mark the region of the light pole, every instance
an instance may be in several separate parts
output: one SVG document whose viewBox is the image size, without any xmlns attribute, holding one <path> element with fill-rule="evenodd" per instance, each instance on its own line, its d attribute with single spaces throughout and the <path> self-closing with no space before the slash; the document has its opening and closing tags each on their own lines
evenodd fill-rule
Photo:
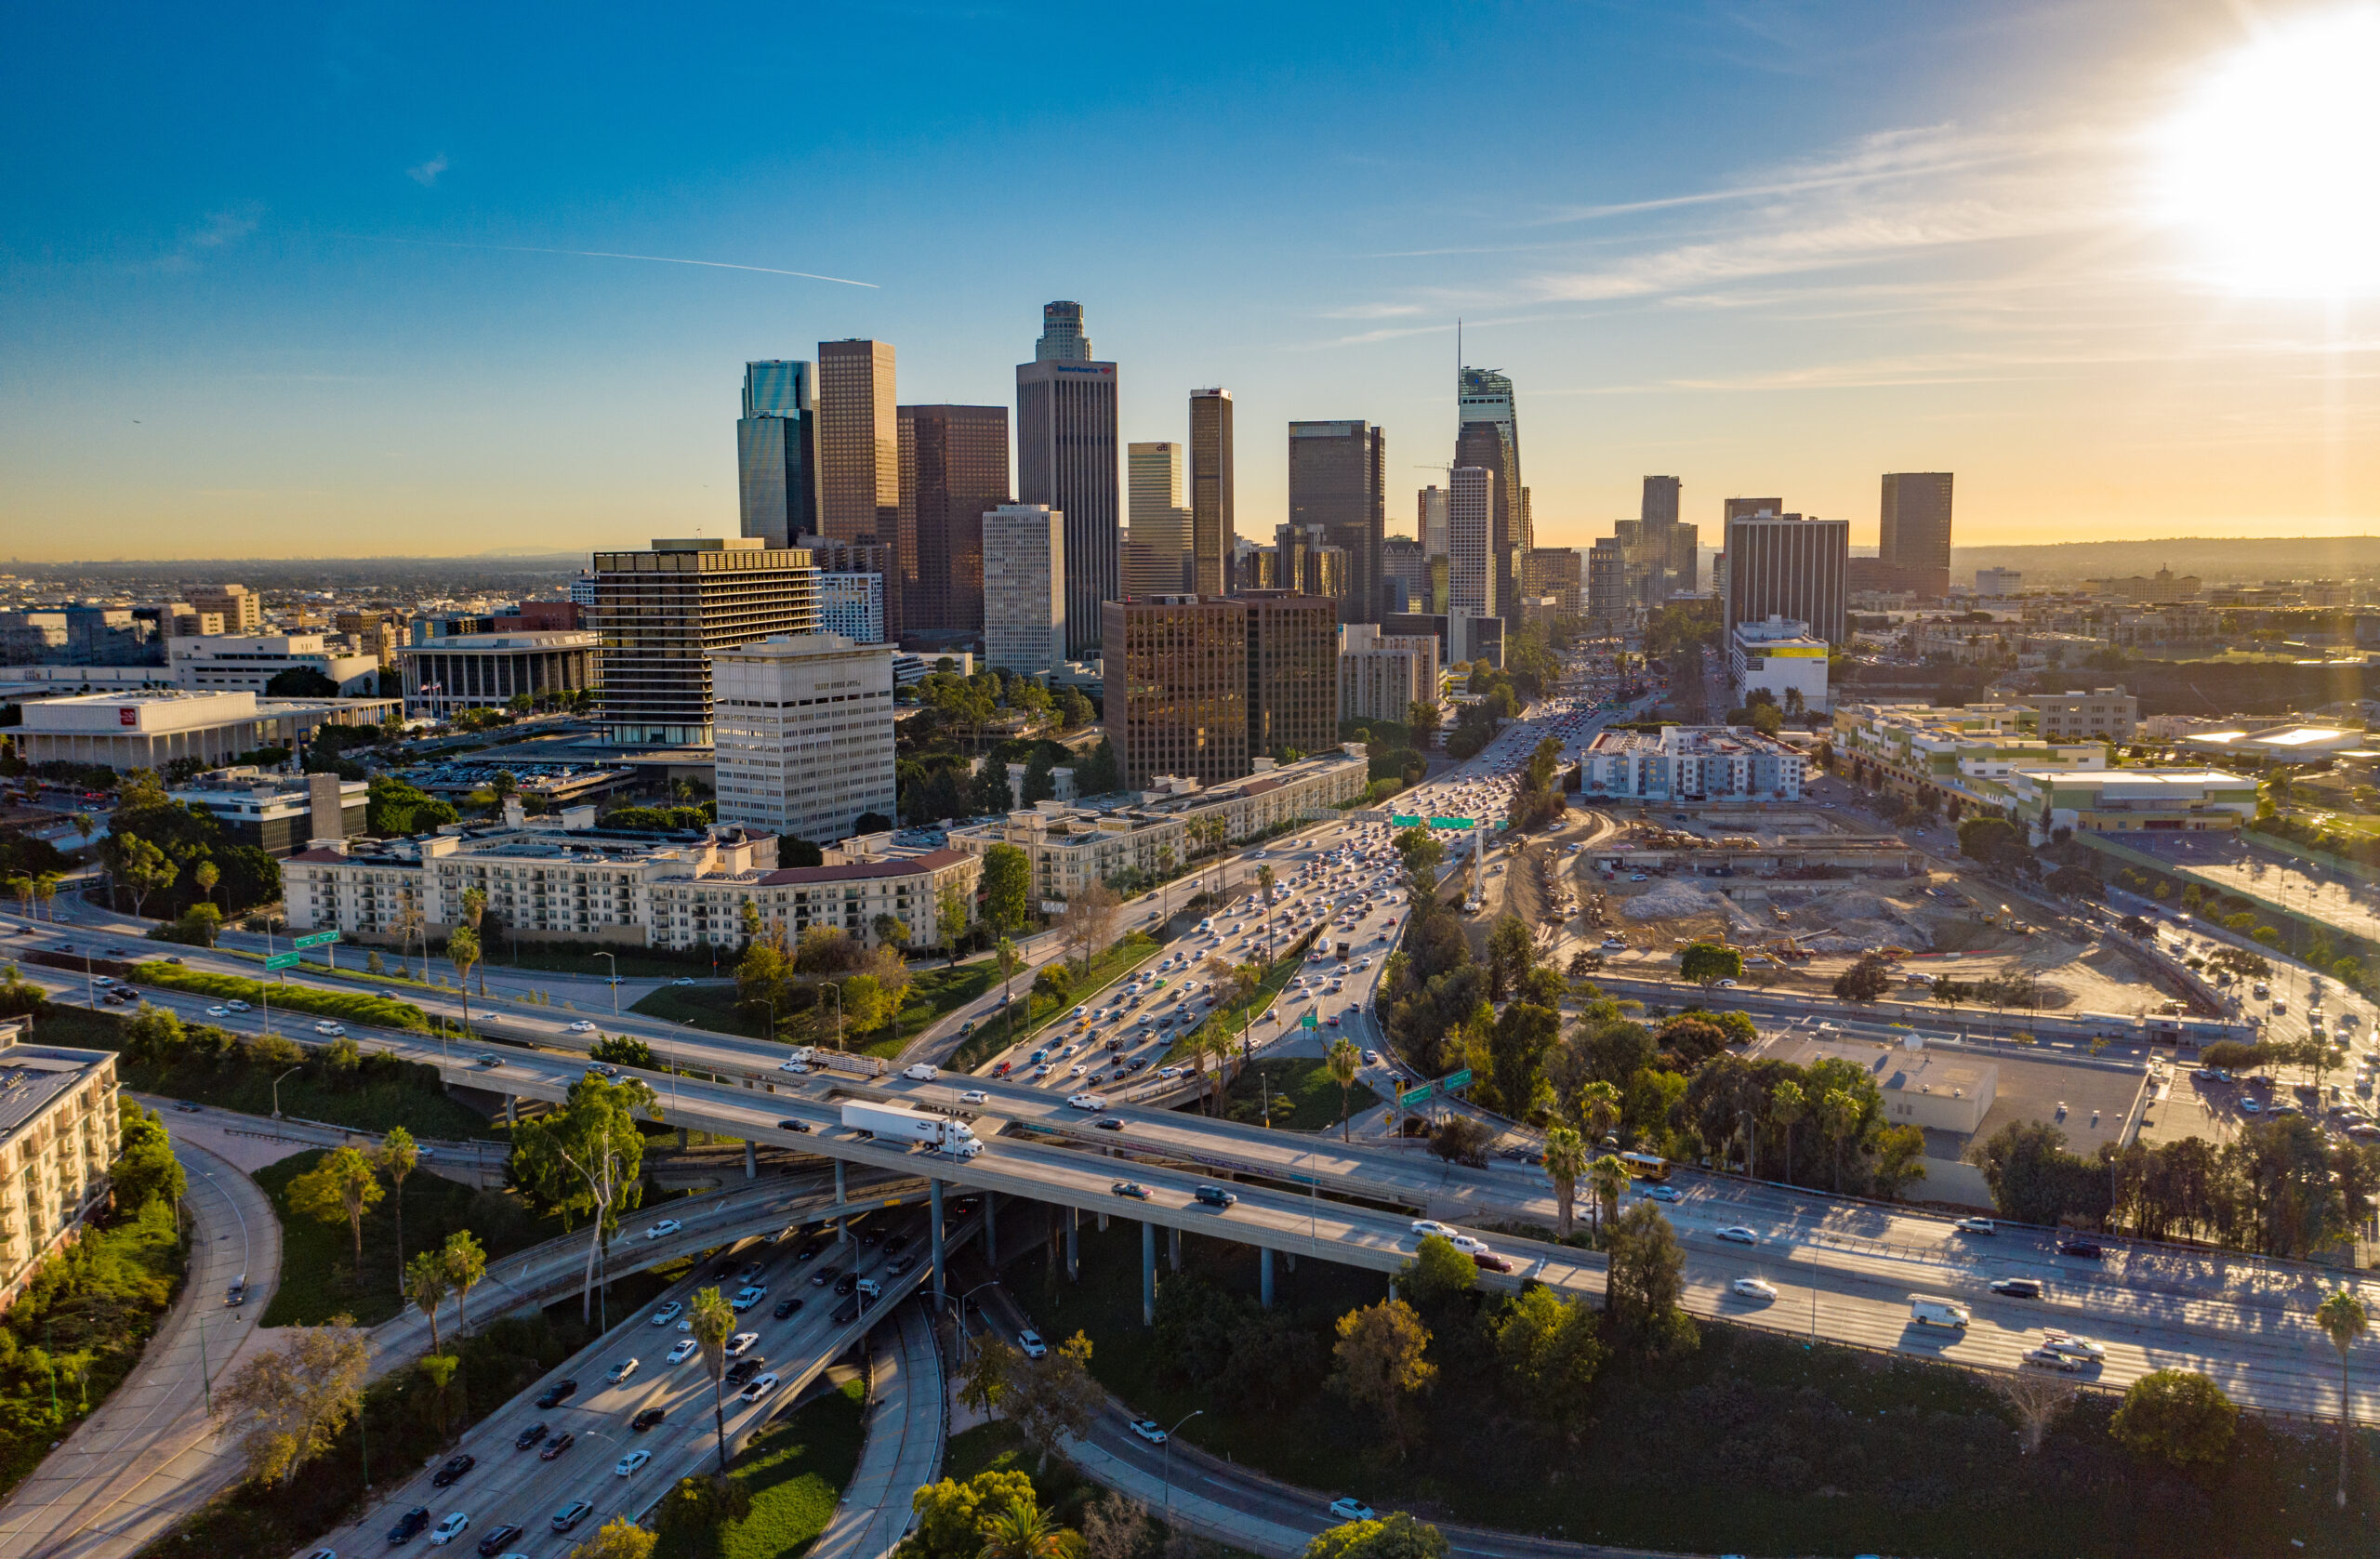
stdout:
<svg viewBox="0 0 2380 1559">
<path fill-rule="evenodd" d="M 613 1008 L 615 1019 L 619 1016 L 618 980 L 616 970 L 616 956 L 609 952 L 598 951 L 595 956 L 605 958 L 609 962 L 611 969 L 610 984 Z"/>
<path fill-rule="evenodd" d="M 1167 1432 L 1166 1451 L 1163 1475 L 1165 1487 L 1164 1505 L 1167 1520 L 1170 1525 L 1170 1469 L 1172 1439 L 1183 1424 L 1203 1413 L 1204 1409 L 1197 1409 L 1186 1415 Z"/>
<path fill-rule="evenodd" d="M 965 1362 L 968 1350 L 968 1340 L 965 1328 L 965 1307 L 968 1300 L 986 1288 L 999 1286 L 1000 1280 L 996 1278 L 978 1285 L 955 1298 L 954 1302 L 956 1309 L 958 1339 L 960 1349 L 961 1364 Z"/>
<path fill-rule="evenodd" d="M 278 1083 L 303 1067 L 301 1065 L 287 1070 L 274 1078 L 272 1085 L 272 1096 L 273 1105 L 272 1117 L 277 1120 L 283 1117 L 278 1103 Z"/>
</svg>

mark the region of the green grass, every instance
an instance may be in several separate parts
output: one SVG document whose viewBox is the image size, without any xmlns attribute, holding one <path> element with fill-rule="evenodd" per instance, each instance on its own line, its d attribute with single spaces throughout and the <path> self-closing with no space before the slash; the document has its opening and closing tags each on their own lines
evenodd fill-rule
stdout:
<svg viewBox="0 0 2380 1559">
<path fill-rule="evenodd" d="M 812 1400 L 759 1434 L 731 1464 L 730 1475 L 745 1485 L 752 1501 L 748 1516 L 716 1530 L 695 1532 L 667 1526 L 655 1549 L 655 1559 L 785 1559 L 806 1552 L 832 1515 L 856 1467 L 862 1445 L 866 1382 L 855 1379 Z"/>
<path fill-rule="evenodd" d="M 702 984 L 691 986 L 662 986 L 633 1003 L 631 1011 L 672 1023 L 684 1024 L 712 1032 L 755 1038 L 767 1037 L 769 1015 L 765 1008 L 747 1011 L 740 1001 L 735 985 L 732 982 Z"/>
<path fill-rule="evenodd" d="M 271 1164 L 252 1177 L 272 1199 L 283 1228 L 283 1254 L 279 1286 L 259 1324 L 264 1326 L 315 1325 L 343 1312 L 367 1326 L 396 1316 L 404 1304 L 399 1294 L 396 1196 L 387 1194 L 364 1220 L 361 1282 L 355 1267 L 353 1237 L 344 1219 L 334 1224 L 298 1216 L 287 1206 L 289 1182 L 314 1168 L 329 1150 L 308 1150 Z M 564 1233 L 558 1217 L 539 1217 L 513 1192 L 475 1190 L 416 1169 L 403 1187 L 403 1249 L 408 1254 L 437 1247 L 455 1230 L 469 1229 L 494 1261 Z M 441 1327 L 449 1326 L 455 1313 L 450 1304 L 442 1315 Z"/>
<path fill-rule="evenodd" d="M 420 1008 L 393 998 L 359 993 L 326 991 L 305 985 L 284 985 L 276 981 L 269 991 L 262 983 L 242 977 L 209 973 L 155 960 L 135 963 L 130 977 L 137 983 L 260 1005 L 269 999 L 271 1007 L 373 1025 L 421 1032 L 430 1030 L 429 1017 Z"/>
<path fill-rule="evenodd" d="M 891 1024 L 865 1035 L 845 1031 L 845 1043 L 859 1052 L 889 1057 L 895 1054 L 928 1025 L 985 991 L 996 977 L 988 965 L 974 964 L 923 972 L 912 977 L 902 1010 Z M 690 986 L 662 986 L 636 1001 L 630 1009 L 640 1013 L 715 1032 L 761 1039 L 767 1036 L 769 1014 L 765 1008 L 752 1009 L 742 1003 L 733 982 L 707 982 Z M 779 1012 L 780 1025 L 788 1036 L 794 1031 L 790 1012 Z"/>
<path fill-rule="evenodd" d="M 1260 1060 L 1237 1075 L 1225 1095 L 1227 1112 L 1231 1118 L 1257 1122 L 1269 1099 L 1274 1127 L 1291 1130 L 1314 1132 L 1336 1130 L 1342 1118 L 1342 1090 L 1322 1059 L 1307 1058 Z M 1380 1103 L 1377 1093 L 1359 1080 L 1346 1090 L 1346 1113 L 1352 1116 Z"/>
<path fill-rule="evenodd" d="M 1010 1420 L 998 1418 L 951 1436 L 945 1443 L 942 1476 L 961 1484 L 985 1472 L 1022 1472 L 1032 1480 L 1038 1505 L 1067 1519 L 1078 1519 L 1079 1509 L 1100 1494 L 1099 1486 L 1079 1476 L 1063 1457 L 1052 1456 L 1046 1470 L 1037 1473 L 1038 1453 L 1026 1445 L 1021 1432 Z"/>
<path fill-rule="evenodd" d="M 1091 1002 L 1098 994 L 1123 979 L 1132 969 L 1162 951 L 1162 944 L 1144 933 L 1134 931 L 1093 958 L 1088 971 L 1074 978 L 1062 997 L 1034 992 L 1025 984 L 1026 976 L 1022 972 L 1016 977 L 1023 1009 L 1012 1034 L 996 1011 L 955 1053 L 947 1065 L 954 1070 L 970 1071 L 1012 1042 L 1028 1040 L 1079 1005 Z M 997 983 L 996 968 L 984 989 Z"/>
</svg>

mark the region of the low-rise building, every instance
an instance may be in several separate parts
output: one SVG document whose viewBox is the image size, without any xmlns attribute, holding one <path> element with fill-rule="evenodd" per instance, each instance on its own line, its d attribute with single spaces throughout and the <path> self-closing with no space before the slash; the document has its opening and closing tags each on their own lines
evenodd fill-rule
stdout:
<svg viewBox="0 0 2380 1559">
<path fill-rule="evenodd" d="M 2059 828 L 2081 833 L 2147 831 L 2186 832 L 2234 830 L 2254 816 L 2258 797 L 2255 778 L 2206 768 L 2126 768 L 2091 772 L 2017 769 L 2006 780 L 2017 816 L 2028 823 L 2036 844 L 2053 837 Z"/>
<path fill-rule="evenodd" d="M 1798 748 L 1744 727 L 1663 726 L 1657 735 L 1633 731 L 1599 732 L 1582 753 L 1582 785 L 1588 795 L 1678 804 L 1801 799 L 1807 760 Z"/>
<path fill-rule="evenodd" d="M 1765 690 L 1780 708 L 1801 707 L 1821 713 L 1829 708 L 1829 644 L 1810 634 L 1806 623 L 1773 615 L 1762 620 L 1739 622 L 1728 638 L 1728 650 L 1731 682 L 1738 704 L 1749 704 L 1753 692 Z"/>
<path fill-rule="evenodd" d="M 394 699 L 264 699 L 250 692 L 192 692 L 177 689 L 142 689 L 26 701 L 18 738 L 24 758 L 33 762 L 59 760 L 110 767 L 122 773 L 139 768 L 155 770 L 178 759 L 194 759 L 212 767 L 266 746 L 295 746 L 326 724 L 379 724 L 400 713 L 401 702 Z"/>
<path fill-rule="evenodd" d="M 1857 784 L 1903 796 L 1955 820 L 1978 812 L 2003 813 L 2011 805 L 2007 778 L 2019 768 L 2083 772 L 2106 769 L 2108 749 L 2099 741 L 2058 742 L 2030 734 L 2032 712 L 2012 704 L 1980 704 L 1964 707 L 1859 704 L 1839 707 L 1833 715 L 1833 744 L 1837 761 L 1845 765 Z"/>
<path fill-rule="evenodd" d="M 171 799 L 213 817 L 231 844 L 258 847 L 278 860 L 307 848 L 312 840 L 352 838 L 364 833 L 370 785 L 364 780 L 344 780 L 335 773 L 285 774 L 243 766 L 207 773 L 167 791 Z"/>
<path fill-rule="evenodd" d="M 468 708 L 505 707 L 518 694 L 545 699 L 558 694 L 592 690 L 601 687 L 601 634 L 589 629 L 440 635 L 397 648 L 407 713 L 443 721 Z"/>
<path fill-rule="evenodd" d="M 315 672 L 336 686 L 342 696 L 369 696 L 378 692 L 379 657 L 376 654 L 340 653 L 330 646 L 321 633 L 254 637 L 233 636 L 175 638 L 167 641 L 168 661 L 177 685 L 195 691 L 246 691 L 262 695 L 275 678 L 292 670 Z"/>
<path fill-rule="evenodd" d="M 2076 693 L 2026 694 L 2019 705 L 2036 715 L 2038 733 L 2045 738 L 2088 739 L 2121 744 L 2132 741 L 2138 719 L 2138 700 L 2120 686 Z"/>
<path fill-rule="evenodd" d="M 116 1058 L 112 1053 L 32 1044 L 32 1025 L 26 1019 L 0 1019 L 0 1311 L 20 1295 L 45 1259 L 75 1237 L 85 1222 L 105 1204 L 110 1189 L 109 1169 L 121 1151 Z"/>
</svg>

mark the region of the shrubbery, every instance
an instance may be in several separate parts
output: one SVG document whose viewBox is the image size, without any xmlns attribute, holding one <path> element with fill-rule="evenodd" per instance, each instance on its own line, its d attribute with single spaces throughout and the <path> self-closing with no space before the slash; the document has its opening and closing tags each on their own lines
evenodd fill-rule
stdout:
<svg viewBox="0 0 2380 1559">
<path fill-rule="evenodd" d="M 131 978 L 136 982 L 228 1000 L 238 999 L 259 1005 L 268 1000 L 275 1007 L 364 1024 L 429 1033 L 430 1026 L 427 1014 L 416 1005 L 373 995 L 323 990 L 302 985 L 276 986 L 269 991 L 263 983 L 240 977 L 209 973 L 159 961 L 144 960 L 134 965 Z"/>
</svg>

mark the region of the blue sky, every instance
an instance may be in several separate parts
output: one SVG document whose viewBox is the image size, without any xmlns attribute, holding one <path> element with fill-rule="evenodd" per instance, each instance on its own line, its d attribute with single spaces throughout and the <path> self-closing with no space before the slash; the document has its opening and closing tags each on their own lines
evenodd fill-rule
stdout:
<svg viewBox="0 0 2380 1559">
<path fill-rule="evenodd" d="M 1100 354 L 1119 360 L 1127 438 L 1183 438 L 1188 390 L 1224 383 L 1238 400 L 1240 531 L 1264 535 L 1282 511 L 1287 420 L 1362 416 L 1389 429 L 1394 527 L 1450 447 L 1457 316 L 1471 362 L 1514 375 L 1541 541 L 1581 546 L 1633 509 L 1641 473 L 1682 475 L 1689 517 L 1711 524 L 1725 495 L 1774 493 L 1872 537 L 1880 471 L 1958 470 L 1963 541 L 2360 530 L 2380 494 L 2356 305 L 2242 296 L 2192 274 L 2143 197 L 2144 137 L 2206 71 L 2262 28 L 2343 8 L 2188 0 L 1580 4 L 1137 7 L 1107 6 L 15 7 L 0 37 L 10 178 L 0 192 L 0 555 L 34 558 L 340 554 L 598 547 L 734 524 L 734 420 L 741 363 L 853 335 L 894 342 L 904 401 L 1009 402 L 1047 298 L 1080 298 Z"/>
</svg>

